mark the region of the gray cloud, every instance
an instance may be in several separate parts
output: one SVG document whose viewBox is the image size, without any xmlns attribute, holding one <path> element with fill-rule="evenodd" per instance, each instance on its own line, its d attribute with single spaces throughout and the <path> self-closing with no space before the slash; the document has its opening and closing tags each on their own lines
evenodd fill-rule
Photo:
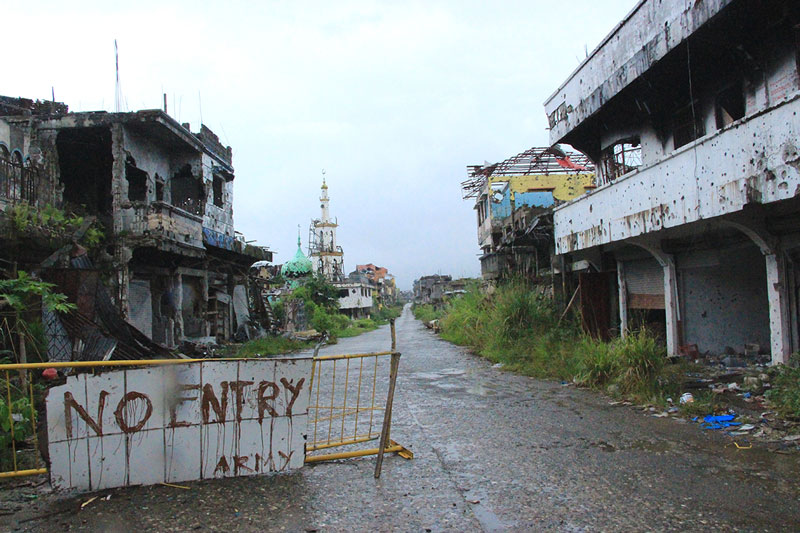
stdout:
<svg viewBox="0 0 800 533">
<path fill-rule="evenodd" d="M 264 2 L 254 7 L 245 2 L 138 2 L 134 4 L 11 2 L 5 9 L 3 34 L 4 50 L 25 50 L 7 64 L 1 94 L 49 99 L 51 89 L 74 110 L 114 109 L 113 39 L 119 40 L 122 87 L 129 110 L 162 107 L 162 93 L 167 92 L 169 113 L 197 129 L 201 118 L 233 149 L 236 171 L 234 215 L 238 230 L 277 251 L 277 263 L 288 259 L 294 254 L 297 224 L 301 224 L 304 247 L 310 218 L 318 216 L 321 169 L 327 169 L 332 214 L 340 220 L 338 239 L 344 249 L 346 269 L 369 261 L 389 268 L 404 289 L 418 276 L 438 272 L 464 277 L 479 274 L 474 211 L 469 203 L 461 201 L 459 186 L 468 164 L 500 160 L 548 140 L 542 103 L 583 59 L 633 6 L 635 0 L 613 1 L 566 0 L 562 2 Z"/>
</svg>

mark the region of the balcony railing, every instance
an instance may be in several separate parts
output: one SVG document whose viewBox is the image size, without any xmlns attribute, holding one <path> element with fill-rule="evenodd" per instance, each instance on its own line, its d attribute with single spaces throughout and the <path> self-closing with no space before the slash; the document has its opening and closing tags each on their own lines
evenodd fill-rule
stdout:
<svg viewBox="0 0 800 533">
<path fill-rule="evenodd" d="M 133 236 L 151 237 L 160 240 L 164 240 L 192 248 L 203 249 L 202 218 L 184 210 L 163 202 L 152 202 L 154 203 L 133 208 L 133 212 L 123 218 L 125 229 Z"/>
<path fill-rule="evenodd" d="M 25 201 L 32 204 L 36 202 L 37 196 L 37 184 L 39 176 L 38 170 L 21 163 L 8 158 L 0 154 L 0 198 L 10 201 Z"/>
</svg>

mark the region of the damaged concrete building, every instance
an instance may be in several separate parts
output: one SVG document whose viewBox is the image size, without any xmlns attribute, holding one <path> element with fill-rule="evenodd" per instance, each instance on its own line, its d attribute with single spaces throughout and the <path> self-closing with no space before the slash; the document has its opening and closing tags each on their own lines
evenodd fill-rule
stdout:
<svg viewBox="0 0 800 533">
<path fill-rule="evenodd" d="M 495 280 L 512 276 L 522 276 L 535 280 L 551 270 L 551 259 L 553 255 L 552 211 L 553 207 L 577 197 L 594 187 L 594 167 L 585 155 L 555 146 L 550 148 L 533 148 L 498 163 L 468 166 L 468 179 L 462 183 L 462 198 L 467 199 L 475 198 L 479 244 L 482 254 L 480 258 L 482 279 Z"/>
<path fill-rule="evenodd" d="M 681 1 L 642 0 L 545 103 L 552 143 L 568 143 L 585 154 L 597 165 L 598 188 L 554 210 L 555 248 L 568 265 L 580 271 L 581 298 L 591 303 L 594 326 L 600 333 L 619 329 L 623 336 L 635 320 L 661 325 L 670 354 L 759 351 L 774 363 L 786 362 L 789 355 L 800 348 L 797 262 L 800 258 L 800 119 L 800 3 L 774 0 L 727 0 Z"/>
<path fill-rule="evenodd" d="M 414 303 L 421 304 L 428 304 L 437 305 L 441 304 L 452 280 L 452 276 L 435 274 L 421 277 L 413 282 Z"/>
<path fill-rule="evenodd" d="M 82 213 L 101 222 L 106 238 L 94 264 L 101 271 L 116 309 L 122 317 L 156 343 L 172 348 L 184 340 L 213 337 L 226 341 L 248 322 L 247 274 L 249 266 L 259 260 L 272 261 L 271 251 L 248 244 L 234 231 L 232 206 L 234 173 L 231 148 L 223 146 L 215 134 L 203 124 L 197 134 L 159 109 L 124 113 L 92 112 L 69 112 L 66 105 L 4 97 L 0 101 L 0 204 L 6 205 L 24 202 L 37 207 L 49 206 Z M 34 265 L 40 258 L 31 255 L 23 261 Z M 69 266 L 69 261 L 63 259 L 53 266 Z"/>
</svg>

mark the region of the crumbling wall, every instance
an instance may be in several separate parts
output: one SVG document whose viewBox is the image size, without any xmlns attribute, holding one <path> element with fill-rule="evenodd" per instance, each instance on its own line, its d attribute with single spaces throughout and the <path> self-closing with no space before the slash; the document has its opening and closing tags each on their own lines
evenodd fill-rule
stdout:
<svg viewBox="0 0 800 533">
<path fill-rule="evenodd" d="M 149 279 L 140 279 L 131 279 L 129 287 L 128 313 L 129 321 L 133 325 L 140 331 L 152 339 L 154 337 L 153 332 L 153 312 L 152 297 Z"/>
<path fill-rule="evenodd" d="M 220 168 L 214 159 L 207 154 L 203 154 L 203 178 L 205 193 L 205 207 L 203 226 L 232 238 L 234 234 L 232 201 L 233 203 L 233 176 L 225 170 Z M 221 180 L 222 194 L 222 206 L 215 205 L 214 188 L 214 178 Z"/>
<path fill-rule="evenodd" d="M 793 198 L 800 189 L 800 159 L 797 146 L 800 130 L 796 116 L 800 110 L 800 99 L 796 98 L 772 111 L 732 125 L 702 139 L 695 144 L 682 149 L 655 165 L 627 175 L 610 184 L 598 188 L 585 197 L 555 209 L 554 213 L 557 254 L 567 253 L 705 219 L 736 212 L 751 203 L 766 203 Z"/>
<path fill-rule="evenodd" d="M 136 167 L 147 174 L 147 189 L 145 202 L 155 201 L 155 190 L 156 176 L 166 180 L 172 175 L 171 158 L 170 151 L 166 150 L 163 145 L 151 138 L 143 135 L 129 127 L 123 127 L 123 145 L 124 155 L 133 159 Z M 163 201 L 170 203 L 169 186 L 165 190 Z"/>
<path fill-rule="evenodd" d="M 713 354 L 723 354 L 728 346 L 738 353 L 744 353 L 744 343 L 757 343 L 767 353 L 770 345 L 770 329 L 766 288 L 767 284 L 764 257 L 754 244 L 719 249 L 685 252 L 676 256 L 681 307 L 681 314 L 685 344 L 696 344 L 701 353 L 709 351 Z"/>
<path fill-rule="evenodd" d="M 182 292 L 181 307 L 181 311 L 183 322 L 183 335 L 186 337 L 200 337 L 205 336 L 205 332 L 206 318 L 204 314 L 205 310 L 205 304 L 202 286 L 203 282 L 201 278 L 182 275 L 182 283 L 181 288 Z"/>
</svg>

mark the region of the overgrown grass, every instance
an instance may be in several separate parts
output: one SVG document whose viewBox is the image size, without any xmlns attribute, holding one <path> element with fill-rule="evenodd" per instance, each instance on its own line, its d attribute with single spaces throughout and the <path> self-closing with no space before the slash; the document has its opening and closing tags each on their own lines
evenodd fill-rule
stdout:
<svg viewBox="0 0 800 533">
<path fill-rule="evenodd" d="M 767 397 L 780 415 L 795 418 L 800 418 L 800 368 L 781 365 L 777 370 L 772 386 L 771 390 L 767 392 Z"/>
<path fill-rule="evenodd" d="M 415 318 L 423 322 L 429 322 L 433 320 L 440 319 L 444 314 L 442 310 L 438 310 L 433 306 L 429 304 L 425 304 L 419 305 L 415 304 L 412 308 L 412 312 Z"/>
<path fill-rule="evenodd" d="M 442 338 L 456 344 L 468 346 L 491 361 L 501 363 L 509 370 L 536 377 L 572 381 L 585 386 L 605 390 L 613 394 L 636 398 L 645 401 L 659 401 L 673 386 L 673 373 L 665 372 L 666 352 L 645 329 L 624 338 L 605 343 L 583 334 L 576 316 L 561 317 L 552 300 L 535 287 L 520 279 L 502 284 L 491 296 L 483 294 L 475 286 L 462 297 L 447 303 L 440 321 Z M 435 312 L 428 306 L 416 306 L 415 316 L 421 320 L 431 319 Z"/>
<path fill-rule="evenodd" d="M 351 321 L 350 325 L 337 333 L 337 337 L 342 338 L 349 337 L 353 337 L 369 331 L 372 331 L 376 329 L 380 326 L 375 320 L 369 319 L 359 319 Z"/>
<path fill-rule="evenodd" d="M 385 305 L 379 310 L 372 314 L 372 318 L 376 323 L 378 325 L 383 325 L 388 324 L 390 319 L 397 319 L 402 313 L 402 305 Z"/>
</svg>

